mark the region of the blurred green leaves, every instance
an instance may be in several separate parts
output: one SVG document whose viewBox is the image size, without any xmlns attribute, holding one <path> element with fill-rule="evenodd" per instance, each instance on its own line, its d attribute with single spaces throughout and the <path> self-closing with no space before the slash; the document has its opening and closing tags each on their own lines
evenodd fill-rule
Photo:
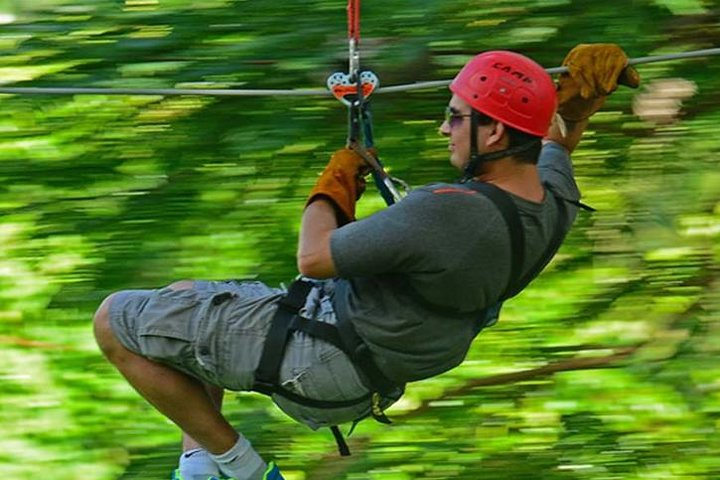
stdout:
<svg viewBox="0 0 720 480">
<path fill-rule="evenodd" d="M 266 457 L 278 459 L 290 480 L 309 479 L 708 479 L 720 477 L 720 383 L 720 281 L 720 177 L 717 173 L 720 67 L 710 58 L 641 66 L 643 80 L 684 79 L 698 87 L 672 114 L 659 121 L 634 101 L 641 91 L 619 90 L 595 119 L 574 160 L 584 200 L 599 212 L 581 216 L 557 258 L 528 290 L 505 306 L 501 323 L 480 335 L 463 366 L 436 379 L 409 386 L 406 398 L 390 412 L 399 419 L 391 428 L 365 421 L 351 438 L 352 460 L 338 459 L 330 434 L 312 432 L 287 420 L 262 397 L 242 394 L 226 403 L 231 419 Z M 177 459 L 177 431 L 132 391 L 100 356 L 92 338 L 90 319 L 101 299 L 114 290 L 158 286 L 183 278 L 258 278 L 274 285 L 294 278 L 296 239 L 304 198 L 330 154 L 345 142 L 346 111 L 331 98 L 258 98 L 61 96 L 0 96 L 0 116 L 0 432 L 0 464 L 7 478 L 27 479 L 51 472 L 55 479 L 166 478 Z M 345 3 L 325 0 L 273 2 L 217 0 L 99 0 L 83 5 L 67 0 L 0 1 L 0 83 L 35 86 L 177 87 L 191 85 L 256 88 L 319 87 L 330 72 L 346 69 Z M 363 2 L 362 62 L 378 73 L 383 85 L 450 78 L 471 55 L 490 48 L 518 49 L 549 67 L 558 65 L 570 47 L 582 42 L 617 41 L 633 56 L 691 50 L 717 44 L 717 21 L 707 2 L 677 0 L 605 1 L 372 1 Z M 453 179 L 456 173 L 447 166 L 446 142 L 436 132 L 448 94 L 439 90 L 378 96 L 373 101 L 377 144 L 392 173 L 415 184 Z M 383 207 L 372 186 L 357 208 L 365 216 Z"/>
</svg>

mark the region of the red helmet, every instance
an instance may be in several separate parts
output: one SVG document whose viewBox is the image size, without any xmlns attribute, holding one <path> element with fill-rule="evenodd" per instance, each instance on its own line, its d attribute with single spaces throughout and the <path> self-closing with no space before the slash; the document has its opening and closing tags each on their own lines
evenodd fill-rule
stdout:
<svg viewBox="0 0 720 480">
<path fill-rule="evenodd" d="M 557 104 L 555 86 L 551 78 L 540 65 L 525 56 L 510 51 L 490 51 L 478 55 L 468 62 L 450 84 L 450 90 L 476 110 L 511 127 L 529 134 L 542 137 L 548 132 Z"/>
</svg>

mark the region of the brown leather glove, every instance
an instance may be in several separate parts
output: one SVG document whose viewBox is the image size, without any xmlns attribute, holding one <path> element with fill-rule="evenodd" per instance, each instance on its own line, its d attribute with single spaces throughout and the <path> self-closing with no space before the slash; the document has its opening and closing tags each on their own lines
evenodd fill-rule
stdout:
<svg viewBox="0 0 720 480">
<path fill-rule="evenodd" d="M 558 112 L 565 120 L 574 121 L 586 120 L 602 107 L 607 96 L 617 89 L 618 84 L 623 84 L 636 89 L 640 82 L 640 76 L 634 68 L 628 65 L 628 58 L 622 49 L 616 44 L 580 44 L 570 51 L 563 62 L 569 71 L 560 75 L 557 92 L 558 96 Z"/>
<path fill-rule="evenodd" d="M 344 148 L 335 152 L 310 193 L 306 203 L 306 207 L 319 198 L 325 198 L 331 201 L 335 207 L 338 224 L 340 226 L 355 220 L 355 208 L 356 202 L 365 190 L 366 183 L 364 178 L 369 171 L 369 167 L 361 156 L 349 148 Z"/>
</svg>

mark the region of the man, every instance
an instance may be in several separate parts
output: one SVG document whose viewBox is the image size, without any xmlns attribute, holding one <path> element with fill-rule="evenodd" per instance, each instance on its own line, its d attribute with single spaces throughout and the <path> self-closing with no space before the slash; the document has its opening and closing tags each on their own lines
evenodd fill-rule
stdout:
<svg viewBox="0 0 720 480">
<path fill-rule="evenodd" d="M 500 51 L 481 53 L 464 67 L 449 87 L 453 93 L 440 132 L 449 139 L 450 162 L 466 175 L 463 184 L 435 184 L 417 189 L 401 202 L 363 220 L 355 221 L 355 202 L 362 193 L 367 166 L 362 157 L 347 147 L 335 153 L 312 191 L 303 214 L 297 259 L 301 275 L 314 279 L 294 283 L 289 293 L 254 282 L 178 282 L 159 290 L 124 291 L 109 296 L 95 316 L 95 335 L 103 352 L 140 394 L 183 430 L 183 451 L 175 479 L 204 480 L 223 476 L 241 480 L 282 479 L 276 465 L 266 463 L 220 413 L 223 389 L 260 391 L 272 395 L 278 406 L 293 418 L 314 428 L 330 426 L 371 415 L 382 420 L 382 410 L 398 398 L 405 383 L 434 376 L 461 364 L 477 332 L 496 321 L 500 303 L 522 289 L 551 258 L 575 217 L 579 196 L 569 158 L 592 115 L 616 87 L 619 79 L 633 87 L 640 81 L 621 49 L 613 44 L 576 46 L 564 61 L 570 72 L 561 76 L 558 89 L 540 66 L 522 55 Z M 567 129 L 565 135 L 553 120 L 556 109 Z"/>
</svg>

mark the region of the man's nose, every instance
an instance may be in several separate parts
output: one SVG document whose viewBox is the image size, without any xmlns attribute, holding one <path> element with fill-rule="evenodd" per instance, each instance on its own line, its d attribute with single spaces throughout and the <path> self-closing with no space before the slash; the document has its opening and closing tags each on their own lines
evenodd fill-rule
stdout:
<svg viewBox="0 0 720 480">
<path fill-rule="evenodd" d="M 449 123 L 446 119 L 445 121 L 443 121 L 438 130 L 439 134 L 443 135 L 444 136 L 450 136 L 451 131 Z"/>
</svg>

